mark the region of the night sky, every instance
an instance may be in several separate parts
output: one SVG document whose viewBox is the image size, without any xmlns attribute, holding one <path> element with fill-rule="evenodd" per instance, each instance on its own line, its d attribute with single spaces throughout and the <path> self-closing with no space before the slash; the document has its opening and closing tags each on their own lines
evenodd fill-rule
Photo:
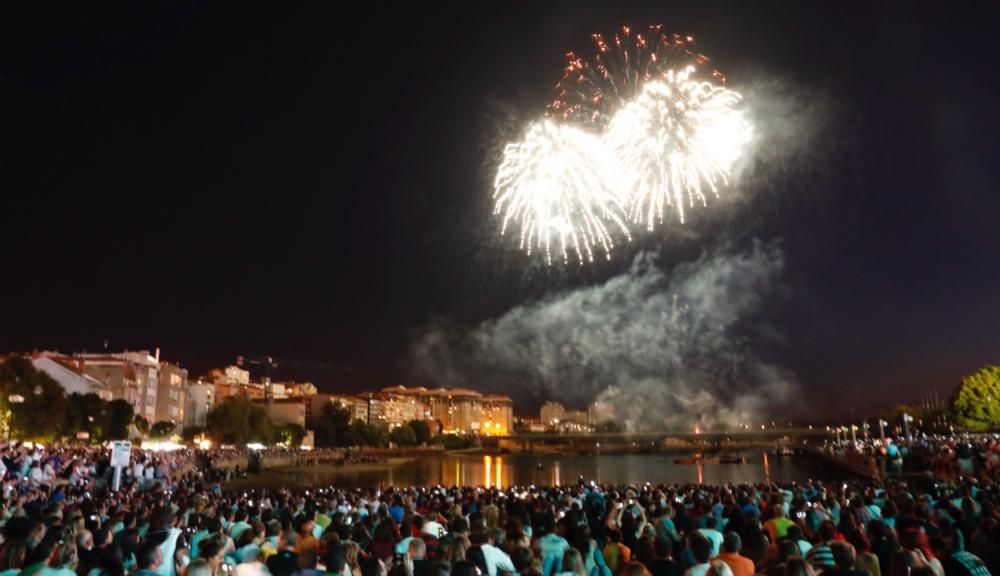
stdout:
<svg viewBox="0 0 1000 576">
<path fill-rule="evenodd" d="M 603 281 L 625 270 L 639 249 L 659 249 L 665 267 L 690 259 L 720 243 L 780 239 L 786 255 L 785 295 L 768 305 L 768 319 L 786 338 L 767 353 L 797 374 L 809 405 L 864 412 L 936 389 L 944 397 L 965 373 L 1000 360 L 1000 124 L 996 45 L 1000 24 L 992 13 L 938 2 L 918 10 L 908 5 L 829 2 L 660 3 L 515 2 L 471 3 L 456 9 L 424 3 L 351 9 L 332 2 L 250 7 L 241 3 L 180 2 L 96 7 L 77 3 L 22 12 L 11 3 L 0 10 L 0 237 L 5 255 L 1 282 L 0 351 L 87 350 L 154 349 L 198 374 L 246 356 L 269 354 L 286 360 L 276 376 L 310 378 L 325 390 L 354 391 L 411 382 L 407 351 L 416 334 L 435 319 L 471 326 L 545 294 Z M 542 266 L 496 235 L 489 190 L 498 147 L 545 108 L 568 50 L 590 53 L 589 34 L 658 23 L 693 36 L 734 87 L 776 81 L 815 122 L 809 144 L 741 193 L 745 199 L 690 229 L 639 241 L 598 266 Z"/>
</svg>

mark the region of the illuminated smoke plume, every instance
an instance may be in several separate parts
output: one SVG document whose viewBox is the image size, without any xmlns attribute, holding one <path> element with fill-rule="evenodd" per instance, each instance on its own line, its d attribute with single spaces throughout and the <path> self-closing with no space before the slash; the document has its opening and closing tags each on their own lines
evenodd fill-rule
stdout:
<svg viewBox="0 0 1000 576">
<path fill-rule="evenodd" d="M 422 379 L 433 385 L 462 386 L 499 391 L 512 395 L 548 398 L 581 408 L 598 399 L 613 407 L 617 421 L 631 431 L 730 429 L 760 422 L 782 406 L 795 401 L 798 388 L 792 373 L 763 359 L 762 350 L 780 342 L 780 335 L 767 325 L 763 312 L 767 300 L 781 291 L 782 253 L 776 244 L 757 244 L 745 251 L 719 249 L 692 262 L 680 264 L 669 275 L 656 267 L 654 254 L 639 255 L 628 271 L 598 285 L 579 288 L 515 307 L 499 317 L 467 330 L 439 323 L 421 334 L 412 348 L 413 359 Z"/>
</svg>

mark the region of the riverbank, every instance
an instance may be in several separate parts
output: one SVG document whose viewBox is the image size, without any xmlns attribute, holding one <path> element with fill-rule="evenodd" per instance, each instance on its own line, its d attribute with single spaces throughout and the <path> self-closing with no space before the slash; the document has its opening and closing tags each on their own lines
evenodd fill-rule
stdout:
<svg viewBox="0 0 1000 576">
<path fill-rule="evenodd" d="M 714 484 L 802 481 L 832 477 L 827 469 L 810 460 L 791 457 L 766 457 L 762 451 L 747 451 L 739 462 L 724 462 L 719 457 L 709 457 L 692 464 L 678 463 L 679 454 L 550 455 L 544 456 L 520 454 L 506 455 L 475 453 L 410 456 L 388 459 L 381 463 L 337 466 L 327 465 L 267 469 L 263 472 L 225 485 L 236 490 L 254 488 L 296 488 L 311 489 L 333 485 L 344 488 L 375 488 L 387 486 L 454 486 L 569 485 L 581 480 L 625 484 L 640 484 L 644 482 L 693 483 Z"/>
<path fill-rule="evenodd" d="M 406 464 L 417 458 L 411 457 L 391 457 L 379 462 L 350 463 L 341 465 L 329 464 L 318 464 L 306 466 L 279 466 L 265 469 L 262 473 L 250 474 L 243 478 L 235 479 L 221 484 L 224 490 L 263 489 L 277 490 L 283 488 L 319 487 L 330 482 L 324 480 L 342 475 L 386 472 Z"/>
</svg>

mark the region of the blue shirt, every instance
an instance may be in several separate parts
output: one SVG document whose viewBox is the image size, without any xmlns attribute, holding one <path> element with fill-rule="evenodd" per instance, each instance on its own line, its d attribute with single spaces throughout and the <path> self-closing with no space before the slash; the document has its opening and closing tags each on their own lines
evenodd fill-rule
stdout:
<svg viewBox="0 0 1000 576">
<path fill-rule="evenodd" d="M 542 576 L 552 576 L 562 571 L 562 563 L 563 557 L 566 551 L 570 547 L 567 541 L 563 538 L 554 533 L 549 533 L 537 540 L 543 565 Z"/>
<path fill-rule="evenodd" d="M 388 510 L 390 515 L 397 524 L 402 522 L 403 516 L 405 511 L 403 507 L 398 505 L 392 505 Z"/>
</svg>

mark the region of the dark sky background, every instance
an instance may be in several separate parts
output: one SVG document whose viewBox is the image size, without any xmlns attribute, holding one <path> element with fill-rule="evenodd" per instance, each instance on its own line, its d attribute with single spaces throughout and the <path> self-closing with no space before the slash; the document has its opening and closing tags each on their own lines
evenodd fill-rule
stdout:
<svg viewBox="0 0 1000 576">
<path fill-rule="evenodd" d="M 690 258 L 725 239 L 783 239 L 787 296 L 769 307 L 769 320 L 786 334 L 786 344 L 768 353 L 797 373 L 809 404 L 830 413 L 865 412 L 936 388 L 943 397 L 964 374 L 1000 359 L 1000 122 L 996 46 L 1000 25 L 992 11 L 938 1 L 923 8 L 885 3 L 799 2 L 659 2 L 470 2 L 460 9 L 416 2 L 400 9 L 368 2 L 361 8 L 316 2 L 262 6 L 199 2 L 47 6 L 28 13 L 7 4 L 0 14 L 0 233 L 5 258 L 1 280 L 0 351 L 82 350 L 154 348 L 198 374 L 243 356 L 268 354 L 288 360 L 276 376 L 311 378 L 323 389 L 351 391 L 410 382 L 407 349 L 415 334 L 435 318 L 471 325 L 547 293 L 602 281 L 624 270 L 639 249 L 661 248 L 665 267 Z M 659 23 L 691 35 L 735 86 L 778 81 L 822 124 L 809 146 L 744 194 L 750 199 L 726 210 L 724 226 L 693 223 L 691 232 L 640 242 L 598 267 L 541 267 L 495 236 L 489 186 L 499 144 L 544 109 L 568 49 L 589 53 L 589 33 Z"/>
</svg>

